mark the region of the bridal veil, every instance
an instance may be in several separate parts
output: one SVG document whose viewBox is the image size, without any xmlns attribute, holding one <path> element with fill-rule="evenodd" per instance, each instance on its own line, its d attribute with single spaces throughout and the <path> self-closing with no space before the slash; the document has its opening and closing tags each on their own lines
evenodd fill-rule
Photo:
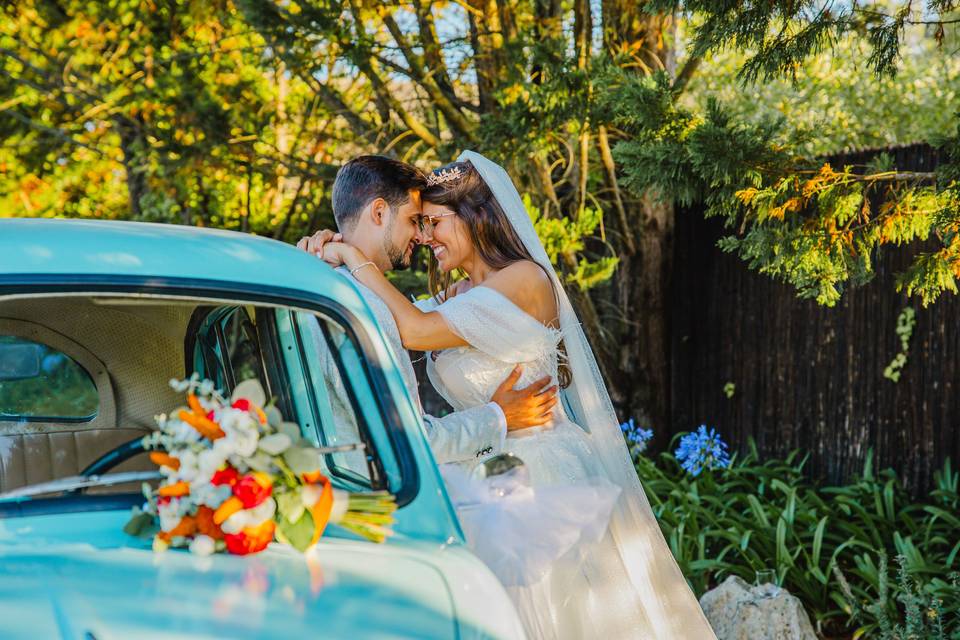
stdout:
<svg viewBox="0 0 960 640">
<path fill-rule="evenodd" d="M 615 413 L 594 356 L 577 316 L 536 232 L 520 196 L 510 177 L 502 167 L 474 151 L 465 151 L 457 161 L 469 161 L 487 184 L 530 254 L 550 274 L 558 294 L 560 326 L 572 375 L 572 384 L 562 392 L 571 419 L 590 433 L 590 439 L 608 479 L 621 487 L 622 491 L 610 523 L 610 531 L 636 594 L 635 598 L 624 599 L 621 593 L 613 600 L 641 610 L 630 610 L 629 615 L 640 613 L 646 628 L 638 630 L 637 638 L 709 640 L 715 636 L 696 599 L 680 570 L 664 538 L 644 492 L 629 454 Z M 616 616 L 617 611 L 609 611 L 607 615 Z"/>
</svg>

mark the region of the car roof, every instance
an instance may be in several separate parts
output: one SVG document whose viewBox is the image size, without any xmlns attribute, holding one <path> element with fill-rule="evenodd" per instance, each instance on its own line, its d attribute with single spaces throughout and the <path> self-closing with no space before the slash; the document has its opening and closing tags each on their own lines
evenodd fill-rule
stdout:
<svg viewBox="0 0 960 640">
<path fill-rule="evenodd" d="M 77 276 L 110 276 L 233 282 L 301 290 L 326 295 L 345 302 L 357 299 L 356 291 L 346 280 L 323 262 L 285 243 L 245 233 L 180 225 L 135 222 L 53 219 L 0 219 L 0 273 L 8 281 L 16 274 L 46 275 L 48 281 L 59 275 L 67 280 Z"/>
</svg>

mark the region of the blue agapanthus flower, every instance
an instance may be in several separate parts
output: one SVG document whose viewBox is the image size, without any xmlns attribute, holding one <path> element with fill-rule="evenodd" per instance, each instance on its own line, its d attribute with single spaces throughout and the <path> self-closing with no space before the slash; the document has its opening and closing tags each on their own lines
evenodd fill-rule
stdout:
<svg viewBox="0 0 960 640">
<path fill-rule="evenodd" d="M 650 429 L 644 429 L 636 425 L 635 421 L 632 417 L 627 422 L 621 423 L 620 427 L 626 439 L 631 456 L 635 459 L 647 448 L 648 442 L 653 438 L 653 431 Z"/>
<path fill-rule="evenodd" d="M 681 438 L 680 443 L 674 454 L 685 470 L 695 477 L 705 470 L 725 468 L 729 466 L 731 461 L 727 445 L 713 427 L 708 431 L 706 425 L 701 425 L 696 432 L 686 434 Z"/>
</svg>

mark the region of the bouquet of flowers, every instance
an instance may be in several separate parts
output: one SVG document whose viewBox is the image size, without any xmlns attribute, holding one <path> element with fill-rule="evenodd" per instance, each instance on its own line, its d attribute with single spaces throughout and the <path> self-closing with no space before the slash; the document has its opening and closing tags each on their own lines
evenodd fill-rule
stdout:
<svg viewBox="0 0 960 640">
<path fill-rule="evenodd" d="M 186 381 L 171 380 L 172 387 L 188 394 L 188 406 L 157 418 L 159 429 L 143 439 L 152 461 L 159 465 L 162 479 L 157 490 L 144 484 L 145 505 L 135 509 L 124 531 L 143 537 L 152 536 L 155 550 L 184 546 L 201 555 L 221 551 L 242 555 L 261 551 L 275 538 L 302 551 L 317 541 L 330 521 L 370 540 L 381 543 L 390 533 L 396 506 L 392 494 L 385 492 L 355 494 L 333 488 L 329 479 L 322 474 L 321 456 L 338 450 L 362 448 L 362 444 L 320 449 L 302 438 L 298 424 L 284 421 L 276 407 L 265 407 L 265 393 L 257 381 L 246 381 L 238 385 L 229 401 L 222 397 L 209 380 L 200 381 L 196 376 Z"/>
</svg>

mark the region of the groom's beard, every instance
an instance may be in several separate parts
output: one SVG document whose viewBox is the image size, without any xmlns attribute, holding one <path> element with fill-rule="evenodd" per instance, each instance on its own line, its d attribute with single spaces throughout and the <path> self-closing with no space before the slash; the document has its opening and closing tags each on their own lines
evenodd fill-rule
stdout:
<svg viewBox="0 0 960 640">
<path fill-rule="evenodd" d="M 390 261 L 392 270 L 396 271 L 399 270 L 404 270 L 410 267 L 410 258 L 405 255 L 405 251 L 398 250 L 395 246 L 391 245 L 385 249 L 387 249 L 387 254 Z"/>
<path fill-rule="evenodd" d="M 409 268 L 412 251 L 410 256 L 407 255 L 408 244 L 401 248 L 399 248 L 391 241 L 397 216 L 393 214 L 385 230 L 385 234 L 383 246 L 384 251 L 391 265 L 391 270 L 404 270 Z"/>
<path fill-rule="evenodd" d="M 391 265 L 391 270 L 404 270 L 409 268 L 411 256 L 407 254 L 407 247 L 399 248 L 388 239 L 385 239 L 383 247 L 385 252 Z"/>
</svg>

